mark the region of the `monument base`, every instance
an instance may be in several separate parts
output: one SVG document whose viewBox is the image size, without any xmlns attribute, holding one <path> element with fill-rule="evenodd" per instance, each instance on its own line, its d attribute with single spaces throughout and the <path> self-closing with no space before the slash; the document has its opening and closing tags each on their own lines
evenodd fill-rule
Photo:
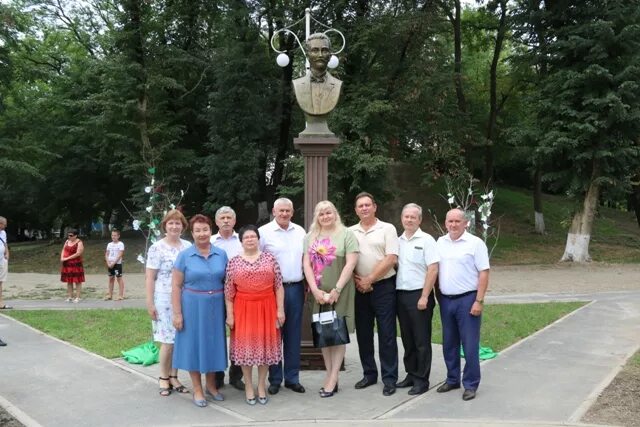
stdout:
<svg viewBox="0 0 640 427">
<path fill-rule="evenodd" d="M 300 133 L 298 138 L 294 138 L 294 146 L 302 152 L 304 158 L 305 172 L 305 194 L 304 211 L 305 227 L 308 231 L 313 219 L 313 212 L 317 203 L 328 198 L 328 157 L 340 141 L 337 137 L 326 128 L 327 133 L 305 133 L 309 128 L 309 121 L 304 132 Z M 302 330 L 301 357 L 301 370 L 324 370 L 325 368 L 321 350 L 313 347 L 313 341 L 310 324 L 311 319 L 310 300 L 311 296 L 307 294 L 307 302 L 304 306 Z M 319 131 L 320 127 L 314 127 L 315 131 Z"/>
</svg>

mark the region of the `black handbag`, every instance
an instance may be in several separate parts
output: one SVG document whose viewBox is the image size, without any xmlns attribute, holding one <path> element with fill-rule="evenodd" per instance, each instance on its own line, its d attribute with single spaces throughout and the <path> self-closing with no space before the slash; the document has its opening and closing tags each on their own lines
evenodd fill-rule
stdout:
<svg viewBox="0 0 640 427">
<path fill-rule="evenodd" d="M 350 343 L 349 335 L 345 316 L 337 316 L 335 312 L 335 306 L 331 304 L 331 311 L 323 311 L 321 305 L 317 320 L 313 320 L 311 325 L 312 329 L 313 343 L 315 348 L 321 348 Z"/>
</svg>

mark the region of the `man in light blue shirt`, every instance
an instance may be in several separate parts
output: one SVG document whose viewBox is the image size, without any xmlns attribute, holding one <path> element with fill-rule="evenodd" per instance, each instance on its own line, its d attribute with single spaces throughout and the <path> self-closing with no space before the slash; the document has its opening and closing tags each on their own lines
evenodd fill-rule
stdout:
<svg viewBox="0 0 640 427">
<path fill-rule="evenodd" d="M 237 233 L 234 229 L 236 222 L 236 213 L 230 206 L 223 206 L 216 211 L 215 218 L 215 222 L 219 232 L 210 237 L 210 242 L 215 246 L 225 251 L 229 260 L 242 252 L 242 247 Z M 240 391 L 244 391 L 245 387 L 242 379 L 243 375 L 240 367 L 230 361 L 229 370 L 229 384 Z M 224 372 L 216 372 L 216 386 L 219 388 L 224 386 Z"/>
</svg>

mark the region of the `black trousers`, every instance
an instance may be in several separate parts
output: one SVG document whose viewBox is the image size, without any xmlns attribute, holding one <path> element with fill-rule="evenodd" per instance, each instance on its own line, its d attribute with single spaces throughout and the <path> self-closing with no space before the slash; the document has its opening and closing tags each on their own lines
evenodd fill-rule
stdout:
<svg viewBox="0 0 640 427">
<path fill-rule="evenodd" d="M 240 366 L 236 365 L 232 362 L 230 362 L 229 371 L 229 383 L 242 379 L 243 375 L 242 370 Z M 224 383 L 225 373 L 224 371 L 220 371 L 215 373 L 215 377 L 216 385 L 220 386 Z"/>
<path fill-rule="evenodd" d="M 395 283 L 396 275 L 390 278 L 381 280 L 373 284 L 373 291 L 365 294 L 356 291 L 355 300 L 355 322 L 360 359 L 363 369 L 363 376 L 372 381 L 377 381 L 378 372 L 374 354 L 374 324 L 377 325 L 381 377 L 384 384 L 394 386 L 398 379 L 398 356 L 396 328 L 396 298 Z"/>
<path fill-rule="evenodd" d="M 431 344 L 433 311 L 435 306 L 435 300 L 433 291 L 429 296 L 426 310 L 419 310 L 416 305 L 422 294 L 422 289 L 410 291 L 404 291 L 400 290 L 396 292 L 397 312 L 404 352 L 403 358 L 405 370 L 413 381 L 414 385 L 429 385 L 429 379 L 432 361 L 432 349 Z"/>
</svg>

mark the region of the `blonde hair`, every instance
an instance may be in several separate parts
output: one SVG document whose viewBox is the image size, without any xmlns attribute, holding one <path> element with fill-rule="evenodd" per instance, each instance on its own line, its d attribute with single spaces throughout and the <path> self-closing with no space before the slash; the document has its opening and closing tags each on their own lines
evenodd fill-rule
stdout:
<svg viewBox="0 0 640 427">
<path fill-rule="evenodd" d="M 314 212 L 313 219 L 308 233 L 311 238 L 311 241 L 315 240 L 319 235 L 322 227 L 319 222 L 319 216 L 321 211 L 328 209 L 332 210 L 336 218 L 336 227 L 335 232 L 340 231 L 344 226 L 342 223 L 340 216 L 334 204 L 331 201 L 325 200 L 317 203 L 315 207 Z"/>
</svg>

